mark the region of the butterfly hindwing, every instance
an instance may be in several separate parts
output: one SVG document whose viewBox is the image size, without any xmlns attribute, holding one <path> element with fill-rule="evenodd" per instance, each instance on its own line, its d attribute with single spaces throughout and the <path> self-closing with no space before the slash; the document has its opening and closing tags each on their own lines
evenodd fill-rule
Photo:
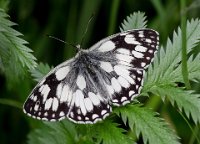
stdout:
<svg viewBox="0 0 200 144">
<path fill-rule="evenodd" d="M 74 122 L 79 123 L 95 123 L 98 121 L 102 120 L 106 117 L 108 116 L 111 111 L 111 107 L 107 102 L 103 101 L 101 101 L 99 97 L 101 97 L 102 96 L 98 95 L 93 94 L 95 93 L 89 92 L 88 96 L 80 98 L 82 94 L 80 94 L 81 92 L 82 91 L 78 90 L 75 92 L 74 99 L 75 101 L 72 103 L 70 112 L 68 113 L 67 117 Z"/>
<path fill-rule="evenodd" d="M 94 67 L 93 73 L 86 69 L 82 69 L 79 65 L 73 67 L 74 63 L 73 61 L 70 65 L 67 63 L 62 64 L 52 70 L 34 89 L 27 100 L 24 105 L 24 112 L 34 118 L 51 121 L 55 121 L 60 120 L 67 117 L 72 121 L 78 123 L 94 123 L 105 118 L 107 116 L 108 116 L 112 109 L 106 98 L 106 96 L 102 96 L 102 91 L 98 89 L 101 87 L 100 79 L 99 75 L 94 75 L 98 73 Z"/>
<path fill-rule="evenodd" d="M 133 99 L 134 98 L 139 95 L 140 92 L 143 84 L 143 80 L 144 72 L 143 70 L 130 70 L 130 74 L 125 76 L 125 74 L 117 76 L 115 84 L 113 82 L 113 86 L 117 84 L 119 85 L 121 90 L 120 92 L 116 92 L 116 90 L 114 94 L 113 93 L 112 101 L 111 101 L 113 105 L 119 106 L 124 105 L 131 102 Z"/>
<path fill-rule="evenodd" d="M 47 79 L 45 82 L 35 88 L 29 97 L 24 105 L 24 112 L 31 116 L 38 119 L 54 121 L 54 120 L 58 120 L 64 118 L 67 113 L 68 113 L 69 107 L 67 103 L 61 103 L 59 97 L 57 97 L 56 92 L 56 90 L 58 86 L 58 81 L 53 83 L 48 83 Z M 54 77 L 53 74 L 46 78 L 52 78 Z"/>
</svg>

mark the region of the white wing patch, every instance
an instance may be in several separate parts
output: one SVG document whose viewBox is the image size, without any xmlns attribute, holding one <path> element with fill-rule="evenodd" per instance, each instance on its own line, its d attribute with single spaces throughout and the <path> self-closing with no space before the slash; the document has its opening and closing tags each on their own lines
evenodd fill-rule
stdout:
<svg viewBox="0 0 200 144">
<path fill-rule="evenodd" d="M 132 50 L 132 53 L 134 57 L 139 58 L 143 58 L 144 56 L 144 54 L 136 51 L 134 50 Z"/>
<path fill-rule="evenodd" d="M 58 96 L 57 94 L 57 97 L 60 97 L 60 101 L 63 102 L 68 102 L 69 104 L 70 100 L 71 99 L 69 99 L 71 94 L 70 91 L 69 86 L 68 85 L 60 84 L 61 86 L 62 87 L 60 92 Z M 57 90 L 58 92 L 58 89 Z"/>
<path fill-rule="evenodd" d="M 52 109 L 53 111 L 57 111 L 59 104 L 59 102 L 57 98 L 55 96 L 52 103 Z"/>
<path fill-rule="evenodd" d="M 85 88 L 86 88 L 86 83 L 85 79 L 82 75 L 78 75 L 77 80 L 76 82 L 78 87 L 82 90 Z"/>
<path fill-rule="evenodd" d="M 115 43 L 112 42 L 112 41 L 108 41 L 104 43 L 97 49 L 101 52 L 105 52 L 113 50 L 115 47 Z"/>
<path fill-rule="evenodd" d="M 50 89 L 48 85 L 42 85 L 39 90 L 39 93 L 40 91 L 42 96 L 43 94 L 43 104 L 45 102 L 50 91 Z M 37 97 L 36 95 L 35 97 Z"/>
<path fill-rule="evenodd" d="M 100 100 L 97 95 L 91 92 L 88 93 L 89 98 L 92 102 L 93 104 L 97 106 L 100 105 Z"/>
<path fill-rule="evenodd" d="M 146 52 L 147 50 L 147 48 L 143 46 L 139 45 L 138 44 L 135 48 L 136 51 L 141 52 Z"/>
<path fill-rule="evenodd" d="M 59 68 L 55 73 L 56 77 L 59 81 L 64 79 L 67 75 L 70 70 L 70 67 L 68 66 L 64 66 L 66 67 Z"/>
<path fill-rule="evenodd" d="M 100 63 L 100 67 L 107 72 L 112 72 L 113 71 L 113 67 L 110 62 L 105 62 L 101 61 Z"/>
<path fill-rule="evenodd" d="M 120 61 L 124 61 L 128 63 L 131 63 L 134 59 L 134 57 L 128 55 L 120 54 L 116 54 L 116 58 L 120 60 Z"/>
<path fill-rule="evenodd" d="M 117 78 L 112 78 L 111 81 L 112 86 L 115 92 L 119 93 L 121 90 L 121 86 L 117 80 L 115 79 Z"/>
<path fill-rule="evenodd" d="M 137 41 L 136 41 L 134 37 L 130 37 L 129 35 L 124 38 L 124 39 L 126 43 L 131 44 L 139 45 L 141 44 Z"/>
<path fill-rule="evenodd" d="M 119 76 L 118 79 L 118 81 L 122 87 L 127 88 L 131 87 L 130 86 L 130 83 L 124 78 L 121 76 Z"/>
<path fill-rule="evenodd" d="M 118 52 L 125 55 L 130 55 L 130 50 L 122 48 L 118 48 L 120 49 L 117 49 L 117 53 Z"/>
<path fill-rule="evenodd" d="M 52 98 L 48 98 L 50 99 L 46 100 L 44 107 L 45 105 L 44 109 L 46 110 L 49 110 L 52 104 L 53 100 Z"/>
</svg>

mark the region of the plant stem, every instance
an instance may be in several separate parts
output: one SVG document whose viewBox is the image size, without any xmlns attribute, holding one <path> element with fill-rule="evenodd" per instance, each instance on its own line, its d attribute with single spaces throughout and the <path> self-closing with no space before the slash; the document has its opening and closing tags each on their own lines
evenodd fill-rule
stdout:
<svg viewBox="0 0 200 144">
<path fill-rule="evenodd" d="M 117 11 L 118 11 L 120 1 L 118 0 L 113 0 L 112 7 L 111 8 L 111 12 L 109 20 L 109 21 L 108 35 L 111 35 L 113 32 L 115 28 L 116 24 Z"/>
<path fill-rule="evenodd" d="M 194 133 L 191 137 L 188 144 L 194 144 L 195 143 L 195 139 L 198 138 L 199 128 L 199 126 L 197 124 L 194 129 Z M 200 144 L 200 140 L 196 140 L 198 141 L 198 144 Z"/>
<path fill-rule="evenodd" d="M 192 137 L 195 137 L 198 143 L 199 144 L 200 144 L 200 140 L 197 135 L 197 131 L 196 133 L 195 131 L 192 127 L 188 120 L 187 121 L 187 117 L 186 119 L 185 116 L 179 111 L 178 110 L 179 113 L 185 121 L 189 127 L 193 135 Z"/>
<path fill-rule="evenodd" d="M 0 104 L 8 105 L 14 107 L 21 109 L 22 109 L 22 104 L 16 101 L 8 99 L 1 98 L 0 100 Z"/>
<path fill-rule="evenodd" d="M 190 89 L 191 87 L 189 81 L 188 74 L 189 76 L 188 72 L 187 61 L 187 43 L 186 34 L 187 36 L 186 31 L 186 15 L 185 11 L 186 1 L 184 0 L 180 0 L 181 8 L 181 21 L 182 37 L 182 73 L 184 82 L 187 89 Z"/>
</svg>

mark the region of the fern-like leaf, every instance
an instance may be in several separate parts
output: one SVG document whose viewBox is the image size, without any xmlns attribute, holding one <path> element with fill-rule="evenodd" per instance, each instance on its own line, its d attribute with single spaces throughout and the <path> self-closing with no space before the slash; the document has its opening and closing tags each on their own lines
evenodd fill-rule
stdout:
<svg viewBox="0 0 200 144">
<path fill-rule="evenodd" d="M 173 43 L 169 38 L 167 43 L 166 48 L 161 48 L 158 55 L 156 57 L 153 65 L 151 65 L 148 71 L 147 78 L 144 85 L 143 91 L 144 95 L 147 91 L 160 95 L 163 100 L 166 95 L 173 105 L 175 101 L 180 109 L 184 109 L 186 114 L 189 119 L 191 113 L 191 116 L 196 123 L 200 120 L 198 116 L 200 111 L 199 110 L 199 105 L 200 100 L 198 95 L 194 95 L 189 91 L 185 91 L 178 89 L 180 88 L 175 88 L 175 82 L 183 82 L 181 70 L 181 35 L 181 31 L 182 30 L 178 29 L 178 33 L 174 32 L 173 39 Z M 200 40 L 200 20 L 196 19 L 197 20 L 192 20 L 187 22 L 187 49 L 188 53 L 195 47 Z M 192 80 L 200 79 L 200 72 L 199 55 L 193 60 L 191 56 L 188 61 L 188 65 L 189 79 Z M 166 51 L 163 50 L 166 49 Z"/>
<path fill-rule="evenodd" d="M 146 26 L 146 22 L 147 24 L 145 13 L 141 12 L 135 12 L 129 16 L 127 16 L 127 19 L 123 21 L 121 28 L 120 26 L 120 31 L 124 31 L 128 30 L 133 29 L 145 28 Z"/>
<path fill-rule="evenodd" d="M 112 122 L 108 120 L 106 120 L 102 123 L 97 123 L 96 125 L 92 126 L 91 133 L 92 131 L 92 135 L 91 136 L 97 139 L 97 142 L 95 143 L 101 143 L 102 141 L 102 144 L 133 144 L 133 140 L 131 140 L 128 136 L 124 134 L 125 132 L 125 130 L 121 128 L 118 127 L 118 124 Z"/>
<path fill-rule="evenodd" d="M 8 78 L 16 78 L 20 76 L 22 76 L 27 69 L 32 69 L 38 64 L 35 62 L 36 58 L 31 54 L 32 52 L 33 51 L 26 46 L 25 45 L 29 42 L 27 42 L 19 37 L 19 36 L 23 35 L 11 27 L 15 25 L 16 24 L 7 19 L 9 17 L 1 8 L 0 11 L 0 67 L 1 71 L 3 71 Z"/>
<path fill-rule="evenodd" d="M 145 85 L 143 90 L 149 90 L 153 85 L 160 84 L 164 84 L 169 85 L 167 84 L 172 84 L 175 82 L 182 82 L 182 75 L 180 70 L 181 64 L 180 66 L 181 56 L 181 31 L 179 27 L 178 29 L 178 33 L 174 32 L 173 39 L 173 43 L 169 38 L 167 42 L 166 48 L 162 47 L 161 48 L 159 52 L 156 56 L 154 60 L 154 64 L 149 67 L 147 75 L 148 76 L 146 80 L 145 81 Z M 200 40 L 200 20 L 196 19 L 197 20 L 192 20 L 187 22 L 187 28 L 186 26 L 187 34 L 187 49 L 188 53 L 197 45 Z M 190 69 L 192 70 L 191 68 L 187 68 L 189 69 L 189 76 L 190 74 Z M 189 63 L 187 67 L 190 67 Z M 176 69 L 180 69 L 177 72 Z M 164 48 L 165 49 L 167 50 L 165 52 Z M 190 61 L 191 63 L 191 58 Z"/>
<path fill-rule="evenodd" d="M 152 92 L 161 96 L 164 100 L 166 96 L 169 99 L 173 106 L 176 103 L 181 112 L 183 109 L 185 113 L 188 118 L 191 116 L 195 123 L 200 122 L 200 94 L 194 94 L 194 92 L 192 91 L 186 91 L 179 88 L 175 88 L 171 86 L 162 86 L 158 87 L 154 87 L 152 90 Z"/>
<path fill-rule="evenodd" d="M 189 74 L 189 79 L 195 81 L 197 80 L 200 81 L 200 54 L 199 54 L 193 59 L 191 56 L 188 60 L 188 69 L 190 76 Z"/>
<path fill-rule="evenodd" d="M 30 70 L 31 74 L 31 75 L 34 79 L 34 80 L 38 82 L 39 81 L 54 67 L 50 67 L 48 64 L 39 63 L 35 69 Z"/>
<path fill-rule="evenodd" d="M 178 139 L 174 133 L 161 118 L 157 117 L 158 114 L 157 114 L 149 109 L 144 107 L 141 107 L 141 105 L 136 104 L 134 105 L 128 105 L 124 107 L 120 108 L 117 109 L 116 112 L 119 116 L 121 114 L 122 119 L 126 125 L 127 121 L 128 121 L 128 123 L 129 127 L 136 132 L 137 138 L 141 133 L 144 143 L 150 142 L 148 143 L 152 144 L 179 144 Z"/>
<path fill-rule="evenodd" d="M 52 123 L 44 122 L 44 124 L 38 129 L 36 129 L 29 134 L 28 137 L 28 144 L 61 144 L 63 143 L 68 144 L 72 144 L 76 143 L 77 139 L 77 135 L 75 127 L 71 122 L 67 121 L 63 121 L 61 122 Z"/>
<path fill-rule="evenodd" d="M 190 57 L 187 62 L 188 65 L 189 79 L 193 81 L 197 81 L 197 83 L 200 79 L 200 61 L 199 63 L 200 59 L 200 55 L 197 55 L 194 59 L 193 56 L 190 56 Z M 182 75 L 180 75 L 182 70 L 181 67 L 182 66 L 178 66 L 170 75 L 170 78 L 174 79 L 174 81 L 179 82 L 183 82 L 183 80 Z"/>
</svg>

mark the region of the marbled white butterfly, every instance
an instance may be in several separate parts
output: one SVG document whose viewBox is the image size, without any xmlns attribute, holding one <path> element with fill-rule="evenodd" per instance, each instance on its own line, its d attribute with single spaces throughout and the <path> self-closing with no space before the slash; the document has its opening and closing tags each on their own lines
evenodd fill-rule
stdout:
<svg viewBox="0 0 200 144">
<path fill-rule="evenodd" d="M 26 101 L 24 105 L 24 112 L 30 116 L 37 119 L 51 121 L 55 121 L 63 119 L 67 117 L 70 120 L 76 123 L 93 123 L 105 119 L 112 111 L 112 105 L 121 106 L 131 102 L 135 97 L 139 95 L 143 84 L 144 73 L 153 59 L 159 44 L 159 33 L 150 29 L 136 29 L 126 31 L 112 35 L 100 41 L 87 50 L 80 49 L 80 46 L 77 47 L 79 50 L 75 57 L 62 63 L 49 72 L 35 87 Z"/>
</svg>

